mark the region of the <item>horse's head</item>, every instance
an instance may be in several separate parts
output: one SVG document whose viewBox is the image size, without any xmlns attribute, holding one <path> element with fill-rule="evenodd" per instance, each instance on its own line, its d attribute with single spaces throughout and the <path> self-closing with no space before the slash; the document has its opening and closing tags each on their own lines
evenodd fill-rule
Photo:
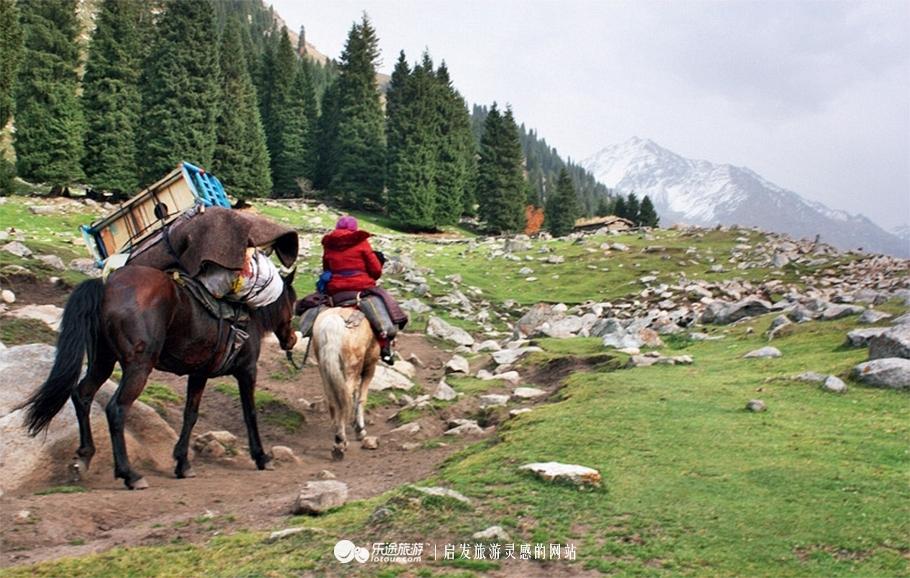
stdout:
<svg viewBox="0 0 910 578">
<path fill-rule="evenodd" d="M 278 339 L 282 349 L 286 351 L 292 350 L 296 343 L 297 339 L 295 328 L 293 323 L 294 311 L 296 300 L 296 294 L 293 284 L 296 266 L 288 272 L 281 275 L 284 287 L 282 294 L 278 301 L 278 308 L 275 320 L 275 324 L 272 330 Z"/>
</svg>

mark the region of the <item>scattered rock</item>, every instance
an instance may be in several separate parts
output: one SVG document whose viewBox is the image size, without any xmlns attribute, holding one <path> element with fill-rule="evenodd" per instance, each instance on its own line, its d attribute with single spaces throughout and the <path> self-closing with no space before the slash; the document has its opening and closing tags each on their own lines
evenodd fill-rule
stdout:
<svg viewBox="0 0 910 578">
<path fill-rule="evenodd" d="M 316 475 L 317 479 L 324 480 L 332 480 L 336 478 L 335 474 L 328 470 L 322 470 Z"/>
<path fill-rule="evenodd" d="M 764 347 L 752 351 L 744 355 L 743 358 L 777 358 L 782 356 L 781 352 L 777 348 L 771 347 Z"/>
<path fill-rule="evenodd" d="M 873 324 L 883 320 L 888 319 L 893 316 L 889 314 L 884 312 L 877 311 L 872 309 L 867 309 L 858 319 L 859 323 L 866 324 Z"/>
<path fill-rule="evenodd" d="M 421 429 L 421 425 L 417 422 L 410 422 L 394 429 L 389 432 L 389 434 L 405 434 L 412 435 L 418 433 Z"/>
<path fill-rule="evenodd" d="M 273 531 L 265 542 L 269 543 L 273 543 L 284 538 L 300 533 L 309 529 L 304 527 L 294 527 L 277 531 Z"/>
<path fill-rule="evenodd" d="M 822 386 L 823 389 L 834 393 L 845 393 L 847 390 L 847 386 L 842 380 L 835 376 L 831 375 L 826 378 Z"/>
<path fill-rule="evenodd" d="M 446 373 L 455 373 L 470 374 L 470 365 L 466 358 L 459 355 L 454 355 L 445 365 Z"/>
<path fill-rule="evenodd" d="M 543 349 L 533 346 L 528 347 L 509 348 L 496 351 L 492 353 L 492 358 L 497 365 L 510 365 L 512 364 L 525 355 L 532 352 L 539 352 Z"/>
<path fill-rule="evenodd" d="M 528 387 L 519 387 L 514 390 L 512 395 L 516 398 L 521 399 L 533 399 L 547 394 L 546 391 L 538 388 Z"/>
<path fill-rule="evenodd" d="M 430 335 L 459 345 L 470 346 L 474 344 L 474 339 L 467 331 L 451 325 L 438 317 L 432 316 L 428 320 L 427 333 Z"/>
<path fill-rule="evenodd" d="M 276 462 L 283 463 L 298 463 L 299 460 L 291 448 L 286 446 L 282 446 L 273 446 L 271 450 L 272 457 Z"/>
<path fill-rule="evenodd" d="M 414 387 L 414 383 L 405 376 L 398 372 L 381 364 L 377 364 L 373 379 L 370 383 L 369 388 L 370 391 L 383 391 L 389 389 L 395 389 L 407 391 Z"/>
<path fill-rule="evenodd" d="M 431 311 L 431 307 L 425 304 L 418 299 L 413 298 L 401 302 L 400 306 L 403 310 L 418 314 L 426 313 Z"/>
<path fill-rule="evenodd" d="M 878 387 L 885 387 L 895 389 L 905 389 L 910 388 L 910 360 L 902 358 L 881 358 L 858 364 L 852 371 L 852 377 L 865 384 Z"/>
<path fill-rule="evenodd" d="M 547 462 L 543 463 L 532 463 L 521 466 L 520 469 L 525 470 L 530 470 L 543 480 L 550 481 L 563 481 L 578 485 L 599 485 L 601 479 L 601 475 L 597 470 L 583 466 L 556 462 Z"/>
<path fill-rule="evenodd" d="M 762 401 L 764 400 L 754 399 L 749 401 L 746 405 L 746 409 L 751 412 L 763 412 L 767 410 L 767 405 Z"/>
<path fill-rule="evenodd" d="M 37 260 L 54 269 L 61 270 L 61 271 L 66 269 L 66 266 L 62 259 L 59 256 L 50 254 L 43 255 L 38 255 L 36 258 Z"/>
<path fill-rule="evenodd" d="M 515 417 L 522 414 L 531 412 L 533 410 L 530 408 L 516 408 L 509 411 L 509 416 L 511 417 Z"/>
<path fill-rule="evenodd" d="M 28 258 L 32 256 L 32 251 L 26 246 L 20 242 L 16 241 L 12 241 L 0 247 L 0 250 L 22 258 Z"/>
<path fill-rule="evenodd" d="M 37 320 L 42 322 L 55 331 L 59 331 L 59 328 L 63 313 L 63 309 L 54 305 L 39 305 L 31 304 L 9 312 L 8 315 L 16 318 Z"/>
<path fill-rule="evenodd" d="M 379 445 L 379 440 L 377 436 L 365 436 L 361 443 L 361 448 L 369 450 L 374 450 L 378 449 Z"/>
<path fill-rule="evenodd" d="M 412 486 L 417 491 L 427 495 L 441 497 L 450 498 L 467 505 L 472 504 L 471 500 L 462 494 L 454 490 L 441 487 L 426 487 Z"/>
<path fill-rule="evenodd" d="M 470 420 L 464 420 L 466 422 L 444 431 L 444 435 L 455 436 L 478 435 L 483 435 L 484 431 L 477 423 L 476 421 Z"/>
<path fill-rule="evenodd" d="M 797 375 L 794 379 L 805 382 L 814 383 L 823 383 L 827 379 L 826 375 L 814 372 L 804 372 L 804 373 Z"/>
<path fill-rule="evenodd" d="M 298 496 L 293 507 L 292 513 L 298 515 L 313 515 L 320 514 L 341 506 L 347 501 L 348 493 L 348 486 L 343 482 L 335 480 L 326 480 L 324 481 L 310 481 L 305 483 Z"/>
<path fill-rule="evenodd" d="M 869 345 L 869 341 L 874 337 L 876 337 L 886 332 L 891 328 L 874 328 L 858 329 L 851 331 L 847 334 L 847 343 L 853 347 L 865 347 Z"/>
<path fill-rule="evenodd" d="M 871 338 L 869 342 L 869 360 L 889 358 L 910 358 L 910 325 L 899 325 L 892 328 L 878 336 Z"/>
<path fill-rule="evenodd" d="M 824 320 L 834 320 L 843 318 L 851 315 L 855 315 L 864 312 L 865 308 L 853 305 L 831 305 L 822 312 L 821 319 Z"/>
<path fill-rule="evenodd" d="M 415 365 L 407 361 L 398 359 L 393 365 L 392 369 L 397 372 L 412 380 L 416 377 L 416 369 Z"/>
<path fill-rule="evenodd" d="M 437 387 L 433 394 L 433 398 L 442 401 L 450 401 L 456 399 L 458 393 L 442 379 L 437 386 Z"/>
<path fill-rule="evenodd" d="M 475 533 L 471 536 L 474 540 L 478 540 L 486 542 L 503 543 L 508 543 L 511 539 L 510 535 L 500 526 L 496 525 Z"/>
<path fill-rule="evenodd" d="M 479 400 L 481 407 L 492 407 L 505 406 L 508 402 L 511 396 L 499 394 L 488 394 L 479 396 Z"/>
<path fill-rule="evenodd" d="M 13 291 L 7 289 L 3 289 L 0 293 L 0 299 L 4 303 L 8 304 L 12 304 L 16 302 L 16 297 Z"/>
</svg>

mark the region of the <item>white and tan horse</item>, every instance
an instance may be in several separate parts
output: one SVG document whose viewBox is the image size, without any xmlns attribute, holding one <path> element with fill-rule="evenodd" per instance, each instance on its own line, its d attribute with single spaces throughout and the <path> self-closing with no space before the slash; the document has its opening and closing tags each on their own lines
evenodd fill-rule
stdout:
<svg viewBox="0 0 910 578">
<path fill-rule="evenodd" d="M 342 460 L 347 448 L 346 423 L 352 423 L 357 440 L 362 440 L 366 434 L 364 411 L 369 388 L 379 357 L 380 346 L 369 323 L 361 312 L 354 308 L 335 307 L 327 309 L 318 315 L 313 328 L 313 348 L 317 359 L 331 418 L 334 426 L 333 459 Z"/>
</svg>

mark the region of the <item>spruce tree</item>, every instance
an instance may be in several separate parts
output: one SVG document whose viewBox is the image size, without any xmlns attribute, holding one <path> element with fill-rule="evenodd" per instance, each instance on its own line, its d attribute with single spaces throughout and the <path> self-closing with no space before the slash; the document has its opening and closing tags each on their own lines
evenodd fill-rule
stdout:
<svg viewBox="0 0 910 578">
<path fill-rule="evenodd" d="M 437 225 L 456 223 L 463 213 L 465 197 L 473 183 L 474 161 L 474 142 L 469 114 L 464 99 L 453 86 L 444 61 L 436 72 L 435 78 L 439 88 L 437 102 L 439 113 L 439 127 L 436 163 L 436 181 L 437 197 L 435 221 Z"/>
<path fill-rule="evenodd" d="M 78 38 L 79 30 L 75 0 L 43 0 L 20 3 L 20 15 L 24 36 L 24 50 L 16 84 L 15 99 L 17 173 L 24 178 L 47 182 L 57 191 L 84 177 L 80 164 L 83 153 L 84 121 L 77 94 L 79 54 Z"/>
<path fill-rule="evenodd" d="M 220 78 L 218 56 L 218 37 L 212 34 L 215 24 L 212 0 L 169 0 L 156 30 L 156 42 L 148 58 L 142 84 L 142 105 L 140 153 L 141 175 L 145 184 L 154 181 L 176 167 L 179 162 L 185 160 L 207 168 L 212 164 L 216 142 L 216 122 L 219 110 L 219 94 Z"/>
<path fill-rule="evenodd" d="M 347 206 L 370 206 L 377 208 L 384 206 L 383 194 L 385 159 L 385 123 L 377 85 L 375 67 L 379 57 L 378 40 L 368 17 L 364 14 L 361 23 L 353 25 L 341 58 L 337 90 L 339 105 L 336 128 L 333 132 L 332 154 L 334 160 L 327 188 Z"/>
<path fill-rule="evenodd" d="M 139 4 L 132 0 L 104 0 L 97 15 L 97 25 L 91 40 L 83 83 L 82 101 L 86 126 L 84 143 L 85 151 L 82 163 L 88 182 L 93 188 L 118 193 L 131 193 L 137 190 L 139 183 L 137 167 L 137 136 L 141 107 L 141 96 L 139 90 L 141 48 L 138 27 L 140 11 Z"/>
<path fill-rule="evenodd" d="M 640 224 L 640 204 L 635 192 L 630 192 L 625 202 L 626 212 L 626 218 L 633 222 L 636 226 Z"/>
<path fill-rule="evenodd" d="M 302 174 L 309 182 L 311 187 L 316 178 L 318 126 L 319 114 L 319 106 L 314 77 L 314 70 L 317 66 L 308 58 L 304 57 L 300 59 L 298 74 L 297 94 L 301 95 L 302 106 L 306 121 L 306 128 L 304 138 L 306 147 Z"/>
<path fill-rule="evenodd" d="M 225 186 L 229 193 L 241 199 L 268 195 L 272 184 L 269 169 L 269 155 L 266 147 L 265 136 L 258 110 L 257 98 L 249 73 L 242 44 L 240 23 L 234 18 L 229 18 L 222 35 L 220 51 L 221 87 L 221 105 L 216 127 L 216 144 L 212 169 Z"/>
<path fill-rule="evenodd" d="M 617 196 L 617 197 L 613 207 L 612 213 L 616 216 L 622 218 L 628 218 L 628 215 L 625 198 L 621 194 Z"/>
<path fill-rule="evenodd" d="M 13 112 L 13 87 L 22 53 L 23 32 L 19 20 L 19 13 L 15 0 L 0 0 L 0 52 L 3 56 L 0 60 L 0 130 L 5 128 Z"/>
<path fill-rule="evenodd" d="M 510 109 L 500 115 L 495 102 L 487 117 L 481 142 L 480 158 L 478 162 L 477 197 L 480 204 L 480 216 L 490 230 L 496 232 L 513 232 L 522 230 L 524 226 L 524 205 L 526 197 L 525 181 L 523 174 L 523 158 L 518 129 Z"/>
<path fill-rule="evenodd" d="M 271 69 L 267 71 L 268 77 L 268 99 L 266 106 L 269 115 L 266 121 L 269 151 L 271 156 L 271 167 L 273 183 L 273 196 L 281 197 L 298 195 L 300 189 L 297 180 L 305 172 L 307 121 L 303 100 L 306 91 L 304 75 L 298 73 L 297 57 L 288 35 L 287 28 L 282 28 L 272 54 Z"/>
<path fill-rule="evenodd" d="M 653 227 L 657 227 L 659 223 L 659 219 L 652 201 L 646 194 L 641 202 L 639 213 L 639 224 L 642 226 Z"/>
<path fill-rule="evenodd" d="M 314 177 L 314 187 L 319 190 L 327 190 L 334 175 L 337 165 L 337 140 L 340 106 L 338 99 L 339 85 L 338 78 L 328 85 L 323 96 L 317 131 L 316 156 L 316 169 Z"/>
<path fill-rule="evenodd" d="M 613 209 L 609 198 L 605 196 L 601 196 L 599 200 L 594 214 L 598 217 L 603 217 L 607 216 L 611 214 Z"/>
<path fill-rule="evenodd" d="M 574 185 L 567 169 L 563 167 L 559 174 L 555 191 L 547 200 L 545 211 L 545 228 L 555 237 L 560 237 L 572 232 L 576 220 L 581 212 L 578 204 L 577 195 Z"/>
</svg>

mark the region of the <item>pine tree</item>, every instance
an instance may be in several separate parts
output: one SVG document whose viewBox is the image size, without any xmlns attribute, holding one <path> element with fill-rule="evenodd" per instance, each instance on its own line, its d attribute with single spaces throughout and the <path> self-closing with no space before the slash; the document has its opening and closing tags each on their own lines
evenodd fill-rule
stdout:
<svg viewBox="0 0 910 578">
<path fill-rule="evenodd" d="M 385 123 L 377 85 L 375 67 L 379 56 L 377 36 L 365 13 L 360 24 L 352 26 L 341 59 L 337 90 L 339 105 L 334 141 L 331 145 L 335 164 L 330 170 L 331 176 L 327 188 L 347 206 L 384 206 L 383 194 L 385 159 Z"/>
<path fill-rule="evenodd" d="M 523 174 L 523 155 L 519 138 L 519 132 L 510 108 L 503 114 L 499 113 L 494 102 L 485 122 L 478 165 L 477 198 L 480 203 L 480 216 L 492 232 L 511 232 L 523 230 L 524 225 L 524 206 L 526 197 L 525 182 Z"/>
<path fill-rule="evenodd" d="M 220 78 L 218 56 L 218 37 L 212 34 L 215 24 L 212 0 L 170 0 L 156 29 L 156 41 L 148 60 L 142 83 L 142 106 L 140 152 L 141 175 L 145 183 L 151 182 L 175 168 L 179 162 L 185 160 L 206 167 L 210 166 L 214 156 L 216 141 L 216 121 L 219 110 L 219 94 Z"/>
<path fill-rule="evenodd" d="M 269 115 L 266 122 L 273 183 L 273 196 L 295 196 L 301 191 L 297 179 L 305 174 L 307 162 L 307 136 L 308 126 L 304 100 L 308 89 L 306 76 L 300 72 L 296 55 L 290 41 L 287 29 L 283 28 L 278 38 L 271 62 L 271 70 L 267 71 L 269 79 L 267 110 Z"/>
<path fill-rule="evenodd" d="M 24 178 L 47 182 L 57 191 L 84 177 L 80 164 L 83 153 L 84 121 L 77 94 L 79 54 L 77 39 L 79 31 L 75 0 L 43 0 L 20 3 L 21 21 L 24 34 L 24 50 L 17 81 L 15 115 L 17 128 L 15 138 L 18 174 Z"/>
<path fill-rule="evenodd" d="M 640 224 L 640 203 L 635 193 L 631 192 L 628 196 L 625 203 L 626 211 L 626 218 L 633 222 L 636 226 Z"/>
<path fill-rule="evenodd" d="M 659 219 L 652 201 L 646 194 L 641 201 L 639 213 L 639 223 L 641 226 L 652 227 L 657 227 L 659 223 Z"/>
<path fill-rule="evenodd" d="M 437 197 L 435 221 L 439 225 L 456 223 L 463 213 L 466 195 L 472 185 L 474 168 L 474 143 L 469 114 L 464 99 L 453 85 L 444 61 L 434 75 L 438 85 L 437 107 L 439 120 L 436 165 L 436 183 Z"/>
<path fill-rule="evenodd" d="M 272 185 L 269 169 L 269 157 L 265 140 L 265 135 L 259 115 L 256 93 L 249 75 L 242 44 L 240 22 L 230 17 L 223 32 L 220 51 L 221 87 L 221 105 L 216 127 L 216 144 L 212 166 L 213 171 L 225 185 L 228 192 L 241 199 L 266 195 L 271 191 Z"/>
<path fill-rule="evenodd" d="M 137 167 L 137 137 L 141 108 L 141 96 L 139 90 L 141 47 L 138 29 L 140 5 L 132 0 L 104 0 L 97 15 L 97 25 L 90 44 L 84 78 L 82 99 L 86 128 L 84 143 L 85 149 L 82 165 L 89 183 L 93 188 L 118 193 L 131 193 L 137 190 L 139 182 Z"/>
<path fill-rule="evenodd" d="M 596 207 L 595 215 L 599 217 L 604 217 L 612 214 L 613 208 L 609 198 L 605 196 L 601 196 L 598 202 L 597 209 Z"/>
<path fill-rule="evenodd" d="M 627 210 L 625 196 L 624 198 L 621 194 L 617 196 L 615 203 L 614 202 L 613 206 L 612 214 L 618 217 L 623 218 L 628 218 L 628 214 Z"/>
<path fill-rule="evenodd" d="M 548 198 L 545 210 L 545 228 L 555 237 L 564 236 L 572 231 L 576 220 L 581 212 L 578 205 L 577 194 L 571 178 L 567 169 L 563 167 L 559 173 L 555 193 Z"/>
<path fill-rule="evenodd" d="M 337 166 L 337 144 L 338 126 L 340 114 L 340 105 L 338 97 L 339 87 L 338 78 L 329 84 L 323 96 L 317 131 L 316 169 L 314 179 L 314 187 L 319 190 L 328 190 Z"/>
<path fill-rule="evenodd" d="M 13 87 L 22 53 L 23 32 L 19 20 L 19 13 L 15 0 L 0 0 L 0 52 L 3 56 L 0 60 L 0 130 L 5 128 L 13 112 Z"/>
<path fill-rule="evenodd" d="M 314 77 L 315 64 L 307 58 L 301 58 L 298 73 L 298 94 L 301 94 L 303 112 L 306 118 L 305 143 L 305 154 L 302 174 L 309 182 L 311 187 L 316 177 L 318 128 L 319 112 L 319 106 Z"/>
</svg>

